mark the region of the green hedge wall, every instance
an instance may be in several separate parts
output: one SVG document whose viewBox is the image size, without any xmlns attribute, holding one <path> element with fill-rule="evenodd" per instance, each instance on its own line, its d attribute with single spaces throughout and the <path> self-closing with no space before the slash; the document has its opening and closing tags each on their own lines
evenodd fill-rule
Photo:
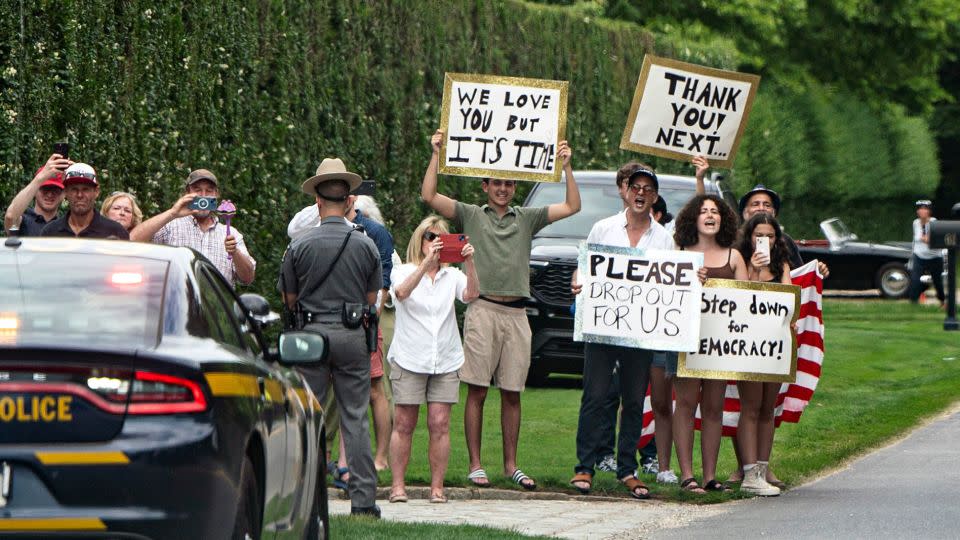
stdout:
<svg viewBox="0 0 960 540">
<path fill-rule="evenodd" d="M 289 216 L 312 201 L 298 190 L 324 156 L 341 156 L 350 168 L 378 181 L 378 199 L 401 252 L 409 233 L 426 211 L 418 199 L 420 182 L 429 154 L 428 137 L 439 124 L 443 74 L 450 71 L 571 80 L 568 131 L 576 168 L 612 168 L 634 156 L 617 148 L 645 51 L 728 69 L 736 65 L 737 52 L 723 38 L 711 43 L 688 43 L 680 36 L 655 36 L 633 25 L 571 14 L 563 9 L 514 1 L 334 1 L 275 0 L 183 3 L 166 0 L 21 0 L 0 3 L 0 124 L 0 201 L 9 201 L 49 153 L 52 142 L 67 137 L 72 145 L 71 157 L 92 164 L 100 173 L 104 193 L 120 189 L 135 191 L 147 216 L 175 202 L 189 169 L 207 167 L 222 179 L 224 195 L 241 208 L 235 221 L 260 264 L 254 289 L 271 295 Z M 734 177 L 738 191 L 760 179 L 789 196 L 791 213 L 809 220 L 832 213 L 846 215 L 853 201 L 905 200 L 915 184 L 928 194 L 936 184 L 936 159 L 925 123 L 893 113 L 882 115 L 825 88 L 790 91 L 763 83 Z M 445 178 L 440 189 L 464 200 L 478 200 L 479 188 L 469 179 Z M 664 171 L 693 171 L 687 164 L 649 158 Z M 814 199 L 817 212 L 800 212 Z M 893 234 L 894 227 L 876 233 Z"/>
</svg>

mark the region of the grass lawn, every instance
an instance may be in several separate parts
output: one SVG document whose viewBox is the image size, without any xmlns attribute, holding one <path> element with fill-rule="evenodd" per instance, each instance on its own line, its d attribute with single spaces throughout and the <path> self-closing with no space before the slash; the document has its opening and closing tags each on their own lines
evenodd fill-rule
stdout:
<svg viewBox="0 0 960 540">
<path fill-rule="evenodd" d="M 824 306 L 826 349 L 823 373 L 817 390 L 799 425 L 786 423 L 777 430 L 771 466 L 784 481 L 794 486 L 869 450 L 893 440 L 925 418 L 942 411 L 960 397 L 960 334 L 942 331 L 943 312 L 931 306 L 918 306 L 899 301 L 826 299 Z M 581 391 L 574 380 L 553 380 L 556 384 L 549 388 L 528 388 L 522 396 L 523 416 L 518 459 L 520 467 L 539 482 L 540 489 L 574 492 L 568 485 L 575 463 L 575 437 Z M 503 476 L 499 416 L 499 395 L 494 389 L 488 396 L 484 426 L 482 454 L 484 467 L 497 487 L 514 487 L 511 481 Z M 460 404 L 454 406 L 451 422 L 451 456 L 445 483 L 449 486 L 466 486 L 467 456 L 463 433 L 463 391 Z M 408 485 L 429 485 L 425 411 L 422 407 L 407 477 Z M 675 488 L 661 488 L 646 477 L 656 498 L 716 502 L 735 495 L 690 498 Z M 627 495 L 625 490 L 618 485 L 612 473 L 597 472 L 593 494 Z M 729 439 L 724 438 L 717 475 L 722 481 L 735 468 L 735 460 Z M 380 486 L 390 485 L 390 472 L 385 470 L 380 477 Z M 698 442 L 695 448 L 695 468 L 699 471 Z"/>
<path fill-rule="evenodd" d="M 917 306 L 901 301 L 827 299 L 824 304 L 826 351 L 820 384 L 799 425 L 786 423 L 777 430 L 771 466 L 788 485 L 796 485 L 842 465 L 847 461 L 899 438 L 918 423 L 942 411 L 960 399 L 960 333 L 941 330 L 945 313 L 931 306 Z M 568 484 L 575 462 L 575 436 L 580 395 L 574 380 L 559 380 L 553 388 L 529 388 L 523 395 L 523 418 L 519 450 L 519 465 L 545 489 L 573 493 Z M 340 538 L 527 538 L 514 532 L 471 527 L 380 522 L 337 516 L 330 526 Z M 483 463 L 495 486 L 514 487 L 502 476 L 498 393 L 490 392 L 484 422 Z M 451 422 L 451 457 L 445 485 L 466 486 L 467 459 L 462 427 L 462 405 L 456 405 Z M 429 485 L 426 424 L 423 413 L 415 436 L 407 482 L 412 485 Z M 662 488 L 646 477 L 655 498 L 700 503 L 719 502 L 740 496 L 735 494 L 688 495 L 675 488 Z M 593 494 L 627 495 L 610 472 L 596 474 Z M 735 460 L 729 439 L 723 439 L 717 476 L 722 480 L 735 468 Z M 379 485 L 390 486 L 389 470 L 381 474 Z M 696 444 L 694 453 L 696 470 L 700 468 Z"/>
</svg>

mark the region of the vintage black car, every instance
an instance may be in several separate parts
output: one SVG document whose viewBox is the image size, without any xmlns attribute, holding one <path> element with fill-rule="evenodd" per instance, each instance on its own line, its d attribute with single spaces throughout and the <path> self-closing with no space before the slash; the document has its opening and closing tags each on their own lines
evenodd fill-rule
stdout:
<svg viewBox="0 0 960 540">
<path fill-rule="evenodd" d="M 533 236 L 530 260 L 530 297 L 527 301 L 526 308 L 532 333 L 531 362 L 528 381 L 532 383 L 542 382 L 550 373 L 581 373 L 583 362 L 583 343 L 573 341 L 573 318 L 570 307 L 574 300 L 570 290 L 571 277 L 577 265 L 577 252 L 579 243 L 586 239 L 594 223 L 624 209 L 615 180 L 617 174 L 612 171 L 578 171 L 573 174 L 580 189 L 582 208 L 580 212 L 568 218 L 550 224 Z M 676 214 L 685 203 L 695 195 L 696 186 L 694 177 L 659 174 L 659 194 L 666 202 L 669 213 Z M 525 199 L 524 206 L 536 207 L 561 202 L 564 198 L 564 185 L 559 183 L 537 183 Z M 735 209 L 737 201 L 718 179 L 706 180 L 707 192 L 721 195 Z"/>
<path fill-rule="evenodd" d="M 839 218 L 832 218 L 821 222 L 820 226 L 825 238 L 812 240 L 796 240 L 804 261 L 817 259 L 827 264 L 830 272 L 829 279 L 824 281 L 824 288 L 838 290 L 864 290 L 877 289 L 882 296 L 892 298 L 905 298 L 909 292 L 910 274 L 908 267 L 912 251 L 903 245 L 870 243 L 858 241 L 856 237 Z M 931 283 L 927 277 L 925 284 Z"/>
<path fill-rule="evenodd" d="M 13 237 L 5 240 L 0 254 L 0 536 L 166 539 L 326 538 L 328 528 L 326 490 L 321 467 L 325 457 L 322 408 L 303 378 L 292 366 L 324 362 L 327 346 L 326 336 L 307 332 L 282 333 L 277 352 L 269 352 L 259 327 L 275 317 L 261 296 L 238 297 L 207 260 L 190 249 L 119 241 Z"/>
</svg>

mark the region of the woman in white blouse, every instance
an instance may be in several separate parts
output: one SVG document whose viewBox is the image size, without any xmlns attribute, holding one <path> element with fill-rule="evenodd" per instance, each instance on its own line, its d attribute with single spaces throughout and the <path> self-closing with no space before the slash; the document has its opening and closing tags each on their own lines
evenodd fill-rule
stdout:
<svg viewBox="0 0 960 540">
<path fill-rule="evenodd" d="M 431 471 L 431 503 L 447 502 L 442 486 L 450 450 L 449 421 L 452 404 L 457 403 L 459 395 L 459 378 L 457 372 L 465 360 L 454 308 L 454 299 L 467 303 L 479 296 L 479 285 L 473 259 L 474 246 L 466 242 L 461 251 L 466 273 L 440 262 L 441 242 L 438 235 L 448 233 L 447 221 L 435 215 L 424 219 L 415 230 L 407 246 L 407 263 L 393 268 L 391 275 L 391 291 L 396 311 L 396 325 L 388 359 L 391 364 L 390 378 L 396 405 L 394 425 L 390 443 L 390 462 L 393 480 L 389 502 L 407 502 L 404 478 L 410 455 L 412 436 L 418 420 L 420 404 L 426 402 L 428 411 L 429 448 L 428 452 Z"/>
</svg>

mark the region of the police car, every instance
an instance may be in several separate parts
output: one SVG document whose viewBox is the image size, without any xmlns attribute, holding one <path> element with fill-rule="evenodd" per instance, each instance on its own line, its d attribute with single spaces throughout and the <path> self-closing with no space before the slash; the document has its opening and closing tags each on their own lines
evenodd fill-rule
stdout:
<svg viewBox="0 0 960 540">
<path fill-rule="evenodd" d="M 207 259 L 189 249 L 120 241 L 12 237 L 0 249 L 0 536 L 162 539 L 327 538 L 327 502 L 322 467 L 325 457 L 322 408 L 303 378 L 292 366 L 325 362 L 326 337 L 312 332 L 281 333 L 278 348 L 268 351 L 260 327 L 276 318 L 261 296 L 237 296 Z"/>
</svg>

